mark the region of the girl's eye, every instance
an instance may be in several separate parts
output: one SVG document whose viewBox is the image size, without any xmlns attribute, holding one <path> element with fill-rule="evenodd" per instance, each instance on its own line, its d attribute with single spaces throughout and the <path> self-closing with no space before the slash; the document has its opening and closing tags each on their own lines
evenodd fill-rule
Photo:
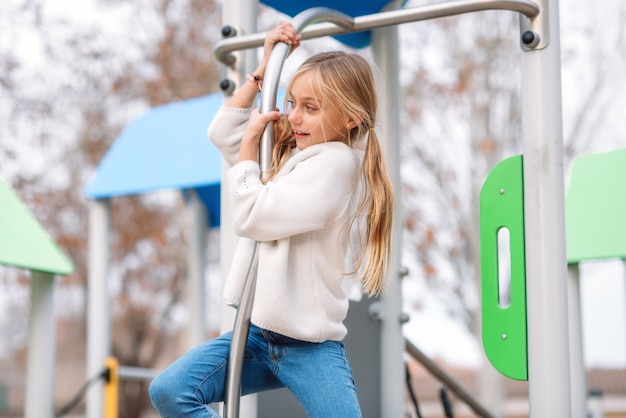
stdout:
<svg viewBox="0 0 626 418">
<path fill-rule="evenodd" d="M 295 101 L 292 99 L 288 100 L 287 99 L 286 113 L 288 113 L 296 107 Z M 308 112 L 313 112 L 319 110 L 315 106 L 306 104 L 308 105 L 303 105 L 304 110 Z"/>
</svg>

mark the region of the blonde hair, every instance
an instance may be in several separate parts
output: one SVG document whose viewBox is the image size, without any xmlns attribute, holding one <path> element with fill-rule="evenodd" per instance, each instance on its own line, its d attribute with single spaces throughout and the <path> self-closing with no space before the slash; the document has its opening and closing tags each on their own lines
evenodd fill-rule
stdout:
<svg viewBox="0 0 626 418">
<path fill-rule="evenodd" d="M 322 102 L 333 106 L 348 119 L 356 122 L 356 126 L 348 130 L 345 141 L 351 147 L 368 136 L 361 172 L 364 186 L 362 199 L 353 217 L 352 223 L 364 215 L 365 233 L 365 241 L 355 270 L 349 274 L 359 271 L 357 279 L 362 282 L 363 292 L 371 296 L 379 294 L 383 290 L 389 262 L 394 200 L 393 189 L 375 129 L 377 106 L 377 96 L 371 67 L 361 56 L 334 50 L 312 56 L 301 65 L 290 81 L 289 91 L 295 79 L 306 73 L 312 74 L 314 82 L 321 95 Z M 282 123 L 275 123 L 275 140 L 270 171 L 270 178 L 278 172 L 288 157 L 290 149 L 295 146 L 295 139 L 286 117 L 284 117 Z"/>
</svg>

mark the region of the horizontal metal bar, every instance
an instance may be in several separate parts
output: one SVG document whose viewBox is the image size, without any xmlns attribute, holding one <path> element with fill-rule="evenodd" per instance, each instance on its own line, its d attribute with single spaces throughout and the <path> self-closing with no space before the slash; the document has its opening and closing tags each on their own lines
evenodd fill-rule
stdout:
<svg viewBox="0 0 626 418">
<path fill-rule="evenodd" d="M 421 364 L 437 379 L 453 392 L 457 397 L 463 401 L 479 416 L 485 418 L 494 418 L 496 417 L 483 406 L 459 383 L 455 379 L 449 375 L 415 346 L 409 340 L 405 339 L 405 346 L 407 353 Z"/>
<path fill-rule="evenodd" d="M 120 366 L 118 370 L 118 375 L 120 379 L 129 380 L 146 380 L 146 381 L 154 379 L 158 375 L 159 371 L 153 369 L 143 368 L 124 366 Z"/>
<path fill-rule="evenodd" d="M 356 17 L 349 21 L 342 21 L 340 26 L 334 23 L 321 23 L 310 26 L 301 32 L 303 39 L 311 39 L 326 36 L 331 36 L 370 30 L 377 28 L 473 12 L 492 10 L 507 10 L 521 13 L 531 19 L 539 15 L 540 9 L 538 5 L 530 0 L 457 0 L 443 3 L 412 8 L 394 10 Z M 225 39 L 216 44 L 215 53 L 218 60 L 227 65 L 232 65 L 235 59 L 230 52 L 262 46 L 266 35 L 266 32 L 247 35 L 243 35 Z"/>
</svg>

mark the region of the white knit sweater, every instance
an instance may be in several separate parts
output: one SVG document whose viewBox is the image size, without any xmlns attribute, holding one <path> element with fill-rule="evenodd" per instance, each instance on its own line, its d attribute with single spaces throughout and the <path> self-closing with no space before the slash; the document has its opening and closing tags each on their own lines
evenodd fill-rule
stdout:
<svg viewBox="0 0 626 418">
<path fill-rule="evenodd" d="M 302 150 L 294 149 L 286 163 L 273 180 L 264 185 L 260 180 L 260 168 L 258 163 L 253 161 L 238 162 L 239 144 L 252 109 L 221 107 L 208 129 L 209 139 L 218 147 L 229 165 L 226 194 L 231 196 L 235 231 L 240 237 L 237 244 L 224 293 L 227 303 L 238 305 L 255 240 L 259 241 L 259 259 L 256 290 L 251 320 L 255 325 L 296 339 L 313 342 L 344 339 L 347 331 L 343 324 L 349 305 L 348 292 L 352 281 L 344 273 L 352 269 L 349 221 L 358 202 L 359 168 L 364 154 L 340 142 L 331 142 L 314 145 Z"/>
</svg>

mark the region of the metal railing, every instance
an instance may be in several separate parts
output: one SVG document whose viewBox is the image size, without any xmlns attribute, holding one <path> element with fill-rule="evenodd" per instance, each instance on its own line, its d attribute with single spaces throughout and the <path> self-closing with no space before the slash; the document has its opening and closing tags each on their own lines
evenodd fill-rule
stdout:
<svg viewBox="0 0 626 418">
<path fill-rule="evenodd" d="M 370 30 L 383 27 L 473 12 L 492 10 L 506 10 L 518 12 L 531 19 L 537 17 L 540 12 L 539 6 L 531 0 L 459 0 L 413 8 L 401 9 L 382 12 L 352 18 L 335 11 L 333 13 L 343 16 L 340 21 L 330 20 L 336 16 L 329 16 L 325 19 L 318 19 L 317 21 L 325 20 L 326 22 L 313 25 L 302 31 L 301 34 L 303 39 L 309 39 Z M 254 33 L 256 34 L 243 35 L 225 39 L 218 43 L 214 51 L 218 60 L 226 65 L 234 65 L 235 58 L 231 52 L 263 46 L 266 33 Z M 301 14 L 309 11 L 305 10 Z"/>
<path fill-rule="evenodd" d="M 448 374 L 422 352 L 413 344 L 409 340 L 405 339 L 405 348 L 407 353 L 416 360 L 433 376 L 442 383 L 460 399 L 467 404 L 469 408 L 479 416 L 483 418 L 497 418 L 490 412 L 470 393 L 453 377 Z"/>
</svg>

